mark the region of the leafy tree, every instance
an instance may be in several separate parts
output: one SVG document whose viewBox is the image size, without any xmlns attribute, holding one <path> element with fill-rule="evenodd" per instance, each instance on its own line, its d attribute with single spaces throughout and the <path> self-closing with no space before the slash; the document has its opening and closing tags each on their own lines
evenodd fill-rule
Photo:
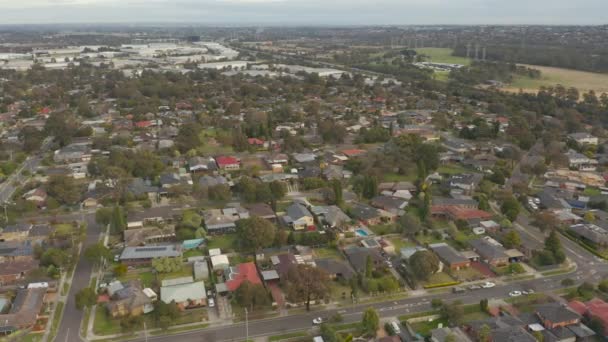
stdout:
<svg viewBox="0 0 608 342">
<path fill-rule="evenodd" d="M 559 225 L 559 221 L 557 219 L 554 214 L 548 211 L 542 211 L 535 214 L 534 213 L 533 222 L 531 222 L 543 232 L 556 229 Z"/>
<path fill-rule="evenodd" d="M 230 200 L 232 196 L 229 186 L 224 184 L 219 184 L 208 188 L 208 191 L 207 189 L 209 199 L 213 200 L 214 201 L 221 201 L 225 202 Z"/>
<path fill-rule="evenodd" d="M 564 250 L 558 235 L 555 231 L 552 231 L 546 239 L 545 244 L 544 250 L 552 254 L 555 259 L 556 263 L 562 263 L 565 261 L 566 257 Z"/>
<path fill-rule="evenodd" d="M 333 180 L 332 183 L 332 188 L 334 196 L 334 204 L 341 206 L 343 203 L 343 194 L 342 185 L 340 181 L 338 180 Z"/>
<path fill-rule="evenodd" d="M 177 148 L 181 153 L 185 153 L 193 149 L 196 149 L 201 143 L 199 136 L 200 131 L 201 132 L 202 128 L 199 124 L 193 123 L 189 123 L 180 126 L 178 134 L 175 140 L 175 144 Z"/>
<path fill-rule="evenodd" d="M 516 198 L 512 196 L 508 196 L 503 202 L 501 206 L 501 211 L 511 222 L 515 221 L 520 211 L 520 205 Z"/>
<path fill-rule="evenodd" d="M 505 234 L 502 241 L 505 248 L 516 248 L 520 246 L 521 244 L 521 239 L 519 234 L 516 230 L 512 229 Z"/>
<path fill-rule="evenodd" d="M 99 259 L 108 260 L 112 257 L 111 251 L 101 242 L 99 242 L 86 248 L 84 252 L 84 255 L 87 260 L 92 263 L 96 263 L 101 260 Z"/>
<path fill-rule="evenodd" d="M 422 231 L 423 227 L 418 217 L 416 217 L 408 213 L 406 213 L 400 217 L 397 222 L 397 226 L 401 232 L 402 232 L 407 236 L 411 237 L 415 235 L 419 232 Z"/>
<path fill-rule="evenodd" d="M 288 272 L 286 279 L 286 295 L 289 300 L 296 303 L 301 302 L 305 302 L 307 311 L 310 311 L 310 304 L 311 300 L 320 300 L 326 298 L 329 293 L 329 289 L 328 285 L 329 281 L 329 276 L 324 270 L 305 264 L 299 264 L 296 266 L 291 268 Z"/>
<path fill-rule="evenodd" d="M 364 311 L 361 326 L 362 330 L 365 335 L 375 337 L 377 331 L 379 327 L 379 316 L 376 310 L 372 308 L 369 308 Z"/>
<path fill-rule="evenodd" d="M 80 198 L 80 189 L 75 180 L 71 177 L 63 175 L 54 175 L 49 178 L 47 185 L 47 193 L 58 201 L 63 204 L 72 205 L 76 204 Z"/>
<path fill-rule="evenodd" d="M 264 248 L 269 247 L 273 244 L 277 230 L 276 226 L 268 220 L 255 216 L 249 218 L 240 220 L 236 222 L 238 236 L 240 245 L 246 250 L 252 252 L 256 252 Z"/>
<path fill-rule="evenodd" d="M 175 320 L 180 316 L 180 311 L 176 303 L 173 301 L 167 304 L 162 301 L 155 301 L 154 304 L 154 308 L 153 315 L 158 324 L 161 329 L 165 330 L 172 325 Z"/>
<path fill-rule="evenodd" d="M 111 232 L 115 234 L 119 234 L 123 232 L 126 228 L 126 224 L 124 215 L 123 211 L 121 207 L 117 205 L 115 205 L 112 212 L 112 216 L 110 222 L 110 228 Z"/>
<path fill-rule="evenodd" d="M 448 304 L 444 304 L 440 311 L 440 315 L 445 319 L 452 324 L 456 325 L 460 324 L 462 318 L 464 314 L 464 309 L 462 303 L 459 301 L 455 301 Z"/>
<path fill-rule="evenodd" d="M 429 276 L 435 273 L 439 270 L 439 260 L 435 254 L 427 250 L 418 251 L 411 256 L 409 260 L 410 267 L 417 278 L 425 280 L 429 278 Z"/>
<path fill-rule="evenodd" d="M 122 331 L 125 332 L 131 332 L 139 329 L 143 323 L 143 316 L 139 315 L 141 316 L 127 316 L 123 317 L 120 321 L 120 326 Z"/>
<path fill-rule="evenodd" d="M 87 287 L 82 289 L 77 293 L 75 295 L 75 304 L 78 309 L 81 310 L 86 307 L 90 307 L 94 305 L 96 303 L 97 295 L 94 289 L 90 287 Z"/>
<path fill-rule="evenodd" d="M 169 273 L 178 271 L 182 269 L 182 262 L 181 258 L 175 257 L 177 258 L 167 257 L 163 257 L 161 258 L 156 258 L 152 260 L 152 267 L 159 273 Z"/>
<path fill-rule="evenodd" d="M 365 275 L 367 279 L 368 278 L 372 277 L 372 273 L 374 269 L 372 259 L 370 255 L 368 255 L 366 259 Z"/>
<path fill-rule="evenodd" d="M 336 331 L 332 326 L 332 325 L 326 323 L 322 323 L 320 327 L 320 333 L 323 338 L 324 342 L 339 342 L 341 341 Z"/>
<path fill-rule="evenodd" d="M 115 266 L 113 271 L 115 276 L 118 277 L 120 277 L 126 274 L 128 270 L 128 268 L 126 264 L 121 263 Z"/>
<path fill-rule="evenodd" d="M 486 324 L 484 324 L 480 329 L 478 333 L 478 338 L 480 342 L 490 342 L 491 340 L 491 328 Z"/>
<path fill-rule="evenodd" d="M 57 268 L 66 267 L 70 259 L 68 252 L 64 250 L 56 248 L 49 248 L 42 254 L 40 258 L 40 262 L 41 266 L 49 266 L 51 265 Z"/>
<path fill-rule="evenodd" d="M 480 300 L 480 309 L 483 313 L 484 312 L 488 313 L 489 311 L 488 299 L 483 298 L 485 299 Z"/>
<path fill-rule="evenodd" d="M 264 307 L 269 305 L 270 303 L 269 293 L 267 291 L 262 285 L 258 284 L 253 284 L 248 281 L 244 281 L 237 289 L 235 293 L 235 299 L 242 307 L 246 307 L 253 311 L 256 309 Z"/>
<path fill-rule="evenodd" d="M 113 210 L 112 208 L 104 207 L 105 208 L 100 208 L 96 211 L 95 220 L 98 224 L 106 226 L 106 225 L 111 224 L 110 223 L 112 219 L 112 214 Z"/>
</svg>

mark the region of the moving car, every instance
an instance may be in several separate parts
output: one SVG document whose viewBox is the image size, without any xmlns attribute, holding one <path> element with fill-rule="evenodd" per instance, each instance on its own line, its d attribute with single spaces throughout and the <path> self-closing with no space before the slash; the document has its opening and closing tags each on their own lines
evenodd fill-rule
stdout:
<svg viewBox="0 0 608 342">
<path fill-rule="evenodd" d="M 312 322 L 313 322 L 313 325 L 319 325 L 323 323 L 323 319 L 320 317 L 316 317 L 318 318 L 314 318 Z"/>
<path fill-rule="evenodd" d="M 518 297 L 522 295 L 522 292 L 520 291 L 511 291 L 509 294 L 510 297 Z"/>
<path fill-rule="evenodd" d="M 483 284 L 480 286 L 483 288 L 491 288 L 495 287 L 495 283 L 491 282 L 487 282 Z"/>
</svg>

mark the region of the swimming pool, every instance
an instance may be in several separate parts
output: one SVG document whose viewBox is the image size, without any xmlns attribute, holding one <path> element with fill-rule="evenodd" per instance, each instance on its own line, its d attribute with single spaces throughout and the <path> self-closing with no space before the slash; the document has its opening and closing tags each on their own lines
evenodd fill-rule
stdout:
<svg viewBox="0 0 608 342">
<path fill-rule="evenodd" d="M 368 232 L 366 230 L 362 229 L 356 229 L 355 232 L 356 235 L 361 237 L 365 237 L 369 236 Z"/>
</svg>

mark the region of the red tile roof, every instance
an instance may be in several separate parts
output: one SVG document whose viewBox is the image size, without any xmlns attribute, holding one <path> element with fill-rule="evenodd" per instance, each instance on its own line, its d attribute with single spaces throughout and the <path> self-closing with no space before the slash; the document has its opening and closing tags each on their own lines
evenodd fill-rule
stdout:
<svg viewBox="0 0 608 342">
<path fill-rule="evenodd" d="M 248 143 L 251 145 L 262 145 L 266 142 L 264 140 L 256 138 L 248 138 Z"/>
<path fill-rule="evenodd" d="M 231 273 L 230 276 L 231 279 L 226 282 L 227 289 L 232 292 L 239 288 L 244 281 L 248 281 L 253 284 L 263 284 L 258 274 L 256 266 L 252 261 L 247 263 L 243 263 L 236 266 L 236 273 Z"/>
<path fill-rule="evenodd" d="M 361 149 L 346 149 L 348 150 L 343 150 L 342 153 L 347 156 L 350 157 L 358 156 L 366 153 L 366 151 Z"/>
<path fill-rule="evenodd" d="M 144 128 L 152 126 L 152 121 L 139 121 L 135 123 L 135 126 L 139 128 Z"/>
<path fill-rule="evenodd" d="M 239 164 L 239 160 L 237 158 L 228 156 L 221 156 L 216 158 L 216 163 L 217 161 L 218 166 L 222 167 L 223 166 L 230 165 Z"/>
<path fill-rule="evenodd" d="M 604 328 L 604 334 L 608 336 L 608 303 L 603 300 L 598 298 L 595 298 L 585 303 L 578 301 L 573 301 L 568 304 L 572 309 L 580 314 L 593 318 L 600 320 L 603 324 Z"/>
</svg>

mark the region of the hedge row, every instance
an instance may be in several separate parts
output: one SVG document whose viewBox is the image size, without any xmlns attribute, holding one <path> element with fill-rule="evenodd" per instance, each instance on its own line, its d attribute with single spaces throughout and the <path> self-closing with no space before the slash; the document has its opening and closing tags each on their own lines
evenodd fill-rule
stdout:
<svg viewBox="0 0 608 342">
<path fill-rule="evenodd" d="M 460 281 L 455 281 L 451 282 L 441 283 L 426 285 L 422 286 L 426 289 L 430 289 L 435 288 L 452 286 L 457 285 L 461 283 Z"/>
</svg>

